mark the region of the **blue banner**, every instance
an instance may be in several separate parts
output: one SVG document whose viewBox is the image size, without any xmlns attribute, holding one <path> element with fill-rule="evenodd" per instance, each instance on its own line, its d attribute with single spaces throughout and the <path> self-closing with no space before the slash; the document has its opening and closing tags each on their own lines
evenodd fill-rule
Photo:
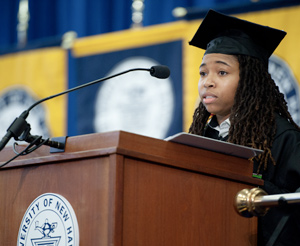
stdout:
<svg viewBox="0 0 300 246">
<path fill-rule="evenodd" d="M 183 130 L 182 99 L 182 40 L 124 50 L 87 56 L 79 57 L 75 59 L 75 64 L 76 72 L 75 76 L 76 86 L 101 78 L 134 68 L 149 68 L 155 65 L 167 65 L 171 71 L 170 77 L 166 79 L 159 79 L 151 76 L 149 72 L 143 71 L 137 71 L 131 72 L 95 85 L 93 85 L 69 95 L 69 102 L 72 107 L 69 111 L 69 118 L 73 119 L 68 125 L 69 135 L 79 135 L 91 133 L 112 131 L 117 130 L 122 130 L 157 138 L 164 138 Z"/>
</svg>

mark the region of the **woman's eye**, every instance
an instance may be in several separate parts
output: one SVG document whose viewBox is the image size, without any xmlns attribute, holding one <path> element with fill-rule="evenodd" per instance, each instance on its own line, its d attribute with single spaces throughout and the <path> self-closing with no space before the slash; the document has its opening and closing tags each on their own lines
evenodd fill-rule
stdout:
<svg viewBox="0 0 300 246">
<path fill-rule="evenodd" d="M 227 74 L 228 73 L 224 71 L 220 71 L 219 74 L 222 75 L 222 76 Z"/>
<path fill-rule="evenodd" d="M 200 71 L 200 75 L 201 77 L 206 75 L 206 73 L 202 71 L 201 73 Z"/>
</svg>

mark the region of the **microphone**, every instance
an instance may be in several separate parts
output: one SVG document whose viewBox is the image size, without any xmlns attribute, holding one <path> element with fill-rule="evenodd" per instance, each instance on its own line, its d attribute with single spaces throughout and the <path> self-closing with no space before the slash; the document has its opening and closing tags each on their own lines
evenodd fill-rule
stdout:
<svg viewBox="0 0 300 246">
<path fill-rule="evenodd" d="M 11 138 L 14 137 L 16 141 L 17 140 L 18 140 L 17 136 L 18 137 L 25 131 L 31 130 L 29 125 L 25 120 L 27 117 L 29 113 L 28 109 L 27 111 L 24 111 L 19 117 L 15 119 L 8 129 L 6 134 L 2 139 L 0 143 L 0 151 L 4 148 Z"/>
<path fill-rule="evenodd" d="M 31 141 L 31 137 L 28 137 L 30 129 L 30 125 L 26 122 L 26 118 L 28 117 L 30 110 L 34 108 L 37 105 L 45 101 L 62 95 L 100 82 L 122 75 L 134 71 L 149 71 L 151 76 L 161 79 L 165 79 L 169 77 L 170 71 L 168 67 L 163 65 L 157 65 L 150 68 L 135 68 L 131 69 L 109 76 L 96 80 L 87 83 L 67 90 L 62 92 L 42 99 L 38 101 L 32 105 L 26 110 L 17 118 L 13 122 L 7 130 L 7 132 L 0 142 L 0 151 L 3 149 L 12 137 L 16 140 L 20 140 Z M 54 141 L 48 141 L 53 143 L 53 147 L 58 146 Z M 18 139 L 22 133 L 22 139 Z"/>
<path fill-rule="evenodd" d="M 170 75 L 170 71 L 168 67 L 163 65 L 160 65 L 156 66 L 152 66 L 150 69 L 150 74 L 153 76 L 161 79 L 165 79 L 169 77 Z"/>
</svg>

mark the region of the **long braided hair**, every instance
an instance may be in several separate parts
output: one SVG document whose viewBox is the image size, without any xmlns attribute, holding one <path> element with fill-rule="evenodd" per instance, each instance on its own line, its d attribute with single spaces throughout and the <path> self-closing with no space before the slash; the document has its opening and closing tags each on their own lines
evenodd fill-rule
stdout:
<svg viewBox="0 0 300 246">
<path fill-rule="evenodd" d="M 236 55 L 239 63 L 240 79 L 230 116 L 231 125 L 229 132 L 228 142 L 263 150 L 264 152 L 256 158 L 259 163 L 257 174 L 263 165 L 266 170 L 269 159 L 273 164 L 276 164 L 271 154 L 270 148 L 272 147 L 273 142 L 276 131 L 275 116 L 276 113 L 287 119 L 293 125 L 299 129 L 288 111 L 287 104 L 282 93 L 279 92 L 279 88 L 271 77 L 265 65 L 259 60 L 250 56 L 240 55 Z M 206 124 L 210 114 L 201 102 L 194 112 L 193 121 L 188 132 L 193 134 L 203 135 Z"/>
</svg>

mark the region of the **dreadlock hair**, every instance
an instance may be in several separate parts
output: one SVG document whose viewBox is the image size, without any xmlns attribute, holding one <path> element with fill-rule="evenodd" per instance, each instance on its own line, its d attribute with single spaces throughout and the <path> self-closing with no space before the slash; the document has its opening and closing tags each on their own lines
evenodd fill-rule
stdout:
<svg viewBox="0 0 300 246">
<path fill-rule="evenodd" d="M 266 169 L 269 161 L 275 165 L 275 161 L 271 154 L 271 149 L 276 131 L 275 116 L 276 113 L 287 119 L 293 125 L 298 129 L 299 128 L 292 118 L 288 111 L 287 104 L 282 93 L 280 93 L 279 89 L 270 75 L 266 67 L 261 61 L 256 58 L 244 55 L 237 55 L 240 70 L 239 74 L 240 78 L 234 100 L 234 104 L 231 110 L 230 119 L 231 125 L 229 131 L 228 142 L 263 150 L 263 153 L 255 158 L 259 163 L 257 173 L 259 173 L 262 166 Z M 191 134 L 203 135 L 210 114 L 201 101 L 194 113 L 193 120 L 189 130 Z"/>
</svg>

